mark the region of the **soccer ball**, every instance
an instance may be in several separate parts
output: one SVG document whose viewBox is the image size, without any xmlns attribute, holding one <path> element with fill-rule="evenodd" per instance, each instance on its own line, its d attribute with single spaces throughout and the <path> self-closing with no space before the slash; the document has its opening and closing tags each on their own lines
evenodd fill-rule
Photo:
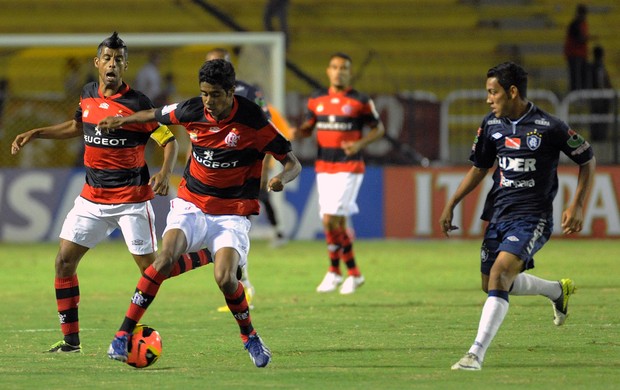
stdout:
<svg viewBox="0 0 620 390">
<path fill-rule="evenodd" d="M 130 338 L 128 345 L 128 353 L 127 364 L 136 368 L 142 368 L 147 367 L 155 363 L 161 355 L 162 351 L 162 341 L 158 332 L 153 328 L 143 324 L 137 324 Z"/>
</svg>

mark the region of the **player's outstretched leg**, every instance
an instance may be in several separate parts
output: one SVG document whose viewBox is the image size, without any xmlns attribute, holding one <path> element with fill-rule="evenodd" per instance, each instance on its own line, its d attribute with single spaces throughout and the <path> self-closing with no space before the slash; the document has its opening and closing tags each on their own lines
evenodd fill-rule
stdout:
<svg viewBox="0 0 620 390">
<path fill-rule="evenodd" d="M 213 262 L 213 257 L 209 250 L 204 248 L 197 252 L 182 254 L 174 265 L 169 275 L 169 278 L 177 276 L 184 273 L 208 264 Z"/>
<path fill-rule="evenodd" d="M 112 359 L 126 363 L 128 354 L 127 346 L 132 333 L 136 325 L 155 298 L 160 287 L 167 277 L 157 272 L 155 268 L 151 265 L 145 270 L 144 274 L 140 279 L 137 285 L 129 307 L 122 324 L 111 343 L 108 350 L 108 356 Z"/>
</svg>

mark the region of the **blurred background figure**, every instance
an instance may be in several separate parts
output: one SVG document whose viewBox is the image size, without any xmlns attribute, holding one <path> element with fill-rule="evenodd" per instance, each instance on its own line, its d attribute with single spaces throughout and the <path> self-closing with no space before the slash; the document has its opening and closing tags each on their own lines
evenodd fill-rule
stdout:
<svg viewBox="0 0 620 390">
<path fill-rule="evenodd" d="M 81 93 L 84 82 L 82 78 L 81 65 L 79 60 L 75 57 L 69 57 L 66 61 L 65 71 L 64 86 L 64 95 L 65 99 L 74 99 Z"/>
<path fill-rule="evenodd" d="M 155 106 L 162 106 L 170 103 L 176 101 L 175 97 L 177 93 L 177 89 L 174 78 L 174 74 L 171 72 L 169 72 L 164 75 L 162 88 L 161 93 L 157 96 L 153 102 Z"/>
<path fill-rule="evenodd" d="M 576 8 L 576 13 L 574 18 L 569 25 L 567 29 L 564 47 L 564 53 L 568 64 L 569 78 L 569 91 L 587 88 L 587 78 L 588 42 L 590 38 L 588 29 L 587 16 L 588 11 L 586 5 L 580 4 Z"/>
<path fill-rule="evenodd" d="M 288 14 L 289 0 L 268 0 L 265 6 L 263 20 L 265 31 L 280 31 L 284 33 L 285 37 L 285 46 L 288 51 L 289 45 Z M 279 29 L 274 28 L 273 19 L 277 18 L 279 26 Z"/>
<path fill-rule="evenodd" d="M 5 104 L 8 99 L 9 91 L 9 83 L 8 79 L 4 78 L 3 78 L 1 79 L 0 80 L 0 134 L 2 134 L 3 124 L 3 118 L 4 108 Z"/>
<path fill-rule="evenodd" d="M 604 62 L 605 53 L 602 46 L 596 46 L 593 50 L 593 61 L 590 67 L 590 77 L 591 83 L 590 87 L 593 89 L 611 89 L 612 86 L 609 75 Z M 595 121 L 592 121 L 590 128 L 591 133 L 589 138 L 593 141 L 605 141 L 607 137 L 608 129 L 609 124 Z M 602 98 L 600 99 L 591 99 L 591 114 L 608 114 L 613 112 L 611 100 Z"/>
<path fill-rule="evenodd" d="M 154 102 L 160 95 L 162 91 L 162 79 L 159 67 L 161 60 L 161 55 L 157 52 L 154 51 L 149 54 L 149 60 L 137 73 L 134 83 L 133 88 L 145 94 Z"/>
</svg>

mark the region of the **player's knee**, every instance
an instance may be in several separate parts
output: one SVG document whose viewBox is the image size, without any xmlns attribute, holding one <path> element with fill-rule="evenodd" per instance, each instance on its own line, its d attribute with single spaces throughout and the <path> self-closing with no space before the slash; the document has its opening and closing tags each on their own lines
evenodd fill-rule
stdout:
<svg viewBox="0 0 620 390">
<path fill-rule="evenodd" d="M 79 257 L 72 256 L 59 252 L 56 257 L 55 264 L 57 276 L 62 277 L 67 277 L 73 275 L 75 272 L 80 259 Z"/>
<path fill-rule="evenodd" d="M 494 268 L 491 272 L 490 278 L 492 282 L 495 289 L 501 289 L 506 291 L 510 291 L 509 290 L 515 278 L 518 273 L 516 273 L 512 270 L 508 268 L 500 268 L 496 269 Z"/>
<path fill-rule="evenodd" d="M 237 289 L 238 285 L 238 281 L 236 276 L 234 272 L 230 272 L 227 270 L 216 270 L 214 273 L 215 280 L 217 284 L 221 291 L 225 294 L 233 294 Z"/>
<path fill-rule="evenodd" d="M 161 250 L 157 255 L 152 265 L 158 273 L 168 276 L 172 270 L 173 266 L 179 259 L 180 255 L 175 255 L 172 251 L 168 250 Z"/>
</svg>

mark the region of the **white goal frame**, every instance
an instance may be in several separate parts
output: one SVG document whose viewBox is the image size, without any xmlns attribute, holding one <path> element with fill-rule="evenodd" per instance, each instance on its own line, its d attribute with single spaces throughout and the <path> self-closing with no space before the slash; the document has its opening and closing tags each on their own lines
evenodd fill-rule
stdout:
<svg viewBox="0 0 620 390">
<path fill-rule="evenodd" d="M 269 102 L 281 112 L 285 113 L 285 42 L 284 35 L 280 32 L 245 32 L 241 33 L 126 33 L 121 36 L 129 47 L 155 47 L 193 45 L 245 45 L 252 44 L 270 46 L 268 58 L 269 63 L 270 83 L 269 88 L 271 92 L 269 96 Z M 0 48 L 33 47 L 53 46 L 64 47 L 98 45 L 108 35 L 99 33 L 95 34 L 0 34 Z"/>
</svg>

